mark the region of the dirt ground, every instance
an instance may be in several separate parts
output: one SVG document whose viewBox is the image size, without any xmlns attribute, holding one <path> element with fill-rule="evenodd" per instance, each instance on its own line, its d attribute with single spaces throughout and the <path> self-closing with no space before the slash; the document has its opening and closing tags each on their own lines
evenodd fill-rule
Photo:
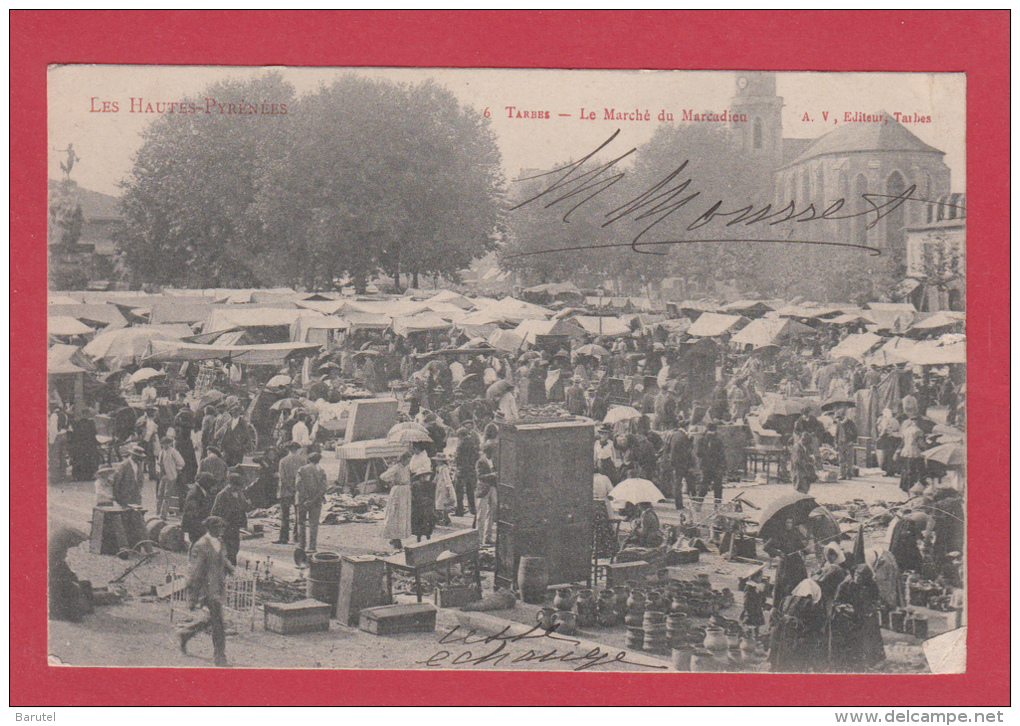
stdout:
<svg viewBox="0 0 1020 726">
<path fill-rule="evenodd" d="M 655 670 L 668 668 L 669 658 L 627 657 L 621 632 L 583 633 L 578 638 L 595 640 L 607 656 L 593 656 L 583 645 L 539 639 L 502 639 L 462 638 L 471 628 L 460 623 L 454 611 L 440 610 L 435 633 L 377 636 L 331 621 L 329 632 L 286 636 L 264 631 L 260 608 L 251 619 L 229 612 L 227 651 L 231 666 L 246 668 L 378 668 L 382 669 L 487 668 L 537 670 L 575 669 L 581 666 L 591 670 Z M 138 561 L 91 554 L 86 543 L 68 552 L 68 563 L 81 579 L 90 579 L 95 587 L 115 587 L 125 596 L 119 604 L 99 607 L 79 623 L 50 621 L 50 661 L 71 665 L 110 665 L 140 667 L 208 667 L 212 665 L 211 639 L 203 634 L 193 638 L 186 655 L 179 652 L 175 625 L 192 614 L 178 607 L 172 623 L 170 603 L 151 596 L 152 586 L 165 583 L 171 574 L 186 572 L 186 555 L 158 551 L 151 560 L 124 575 Z M 279 532 L 274 519 L 251 519 L 265 527 L 263 537 L 243 541 L 238 565 L 270 572 L 278 587 L 297 596 L 304 584 L 304 571 L 294 566 L 293 545 L 273 544 Z M 860 500 L 869 505 L 899 502 L 904 498 L 895 481 L 867 471 L 864 476 L 850 482 L 814 484 L 810 493 L 821 503 L 837 505 Z M 319 549 L 352 555 L 389 554 L 392 550 L 382 536 L 382 521 L 321 525 L 319 532 Z M 50 483 L 49 502 L 51 526 L 72 525 L 88 533 L 94 496 L 91 483 Z M 792 490 L 788 484 L 753 485 L 746 482 L 727 485 L 724 497 L 727 501 L 741 491 L 746 500 L 759 507 Z M 915 642 L 893 647 L 897 670 L 923 670 Z M 515 610 L 493 613 L 509 622 L 533 623 L 534 612 L 521 604 Z M 656 507 L 664 524 L 675 524 L 679 517 L 672 504 L 663 503 Z M 454 518 L 450 527 L 438 528 L 439 534 L 471 526 L 470 517 Z M 154 509 L 154 485 L 148 484 L 143 493 L 143 504 Z M 868 532 L 868 547 L 877 546 L 883 534 L 879 529 Z M 485 578 L 486 593 L 491 591 L 491 571 Z M 398 600 L 413 601 L 413 595 L 399 594 Z"/>
</svg>

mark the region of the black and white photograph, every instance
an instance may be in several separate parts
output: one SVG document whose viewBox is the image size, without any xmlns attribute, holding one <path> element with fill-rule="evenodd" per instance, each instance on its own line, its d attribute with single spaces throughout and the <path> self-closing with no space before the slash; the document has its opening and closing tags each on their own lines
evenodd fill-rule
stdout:
<svg viewBox="0 0 1020 726">
<path fill-rule="evenodd" d="M 69 65 L 48 68 L 47 366 L 48 658 L 51 666 L 628 672 L 945 674 L 967 672 L 966 75 L 942 73 L 133 65 Z"/>
</svg>

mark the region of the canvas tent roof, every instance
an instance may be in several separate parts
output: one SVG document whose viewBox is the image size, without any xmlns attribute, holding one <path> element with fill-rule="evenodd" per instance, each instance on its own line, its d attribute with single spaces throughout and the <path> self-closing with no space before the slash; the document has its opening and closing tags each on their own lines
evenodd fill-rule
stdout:
<svg viewBox="0 0 1020 726">
<path fill-rule="evenodd" d="M 786 336 L 814 332 L 812 328 L 789 318 L 760 318 L 752 321 L 733 336 L 731 342 L 743 345 L 751 345 L 755 348 L 776 344 L 780 340 Z"/>
<path fill-rule="evenodd" d="M 742 316 L 727 315 L 709 312 L 705 312 L 695 321 L 687 331 L 688 335 L 698 337 L 712 337 L 736 330 L 749 323 L 748 319 Z"/>
<path fill-rule="evenodd" d="M 429 311 L 424 311 L 413 315 L 402 316 L 394 318 L 392 325 L 394 332 L 401 336 L 405 336 L 412 333 L 446 329 L 451 327 L 450 323 L 435 312 Z"/>
<path fill-rule="evenodd" d="M 116 306 L 105 304 L 79 304 L 75 305 L 48 305 L 48 316 L 63 315 L 72 317 L 82 321 L 93 321 L 104 324 L 107 329 L 122 328 L 127 326 L 127 322 Z"/>
<path fill-rule="evenodd" d="M 207 320 L 212 309 L 211 301 L 198 298 L 185 298 L 165 297 L 152 304 L 149 320 L 150 324 L 175 323 L 194 323 Z"/>
<path fill-rule="evenodd" d="M 175 341 L 190 335 L 192 331 L 185 325 L 157 325 L 153 326 L 140 326 L 104 331 L 98 334 L 82 350 L 94 360 L 105 360 L 110 368 L 115 370 L 145 355 L 149 342 L 154 340 Z"/>
<path fill-rule="evenodd" d="M 490 345 L 500 350 L 515 353 L 520 349 L 524 342 L 521 337 L 512 331 L 497 329 L 491 333 L 487 340 Z"/>
<path fill-rule="evenodd" d="M 864 356 L 883 340 L 881 337 L 870 332 L 866 333 L 851 335 L 846 338 L 829 351 L 829 357 L 835 359 L 843 357 L 850 357 L 859 360 L 863 360 Z"/>
<path fill-rule="evenodd" d="M 536 336 L 561 335 L 573 337 L 581 337 L 584 333 L 579 326 L 568 321 L 560 320 L 526 320 L 521 322 L 513 332 L 523 339 L 527 343 L 532 344 L 536 343 Z"/>
<path fill-rule="evenodd" d="M 303 352 L 309 355 L 321 347 L 317 344 L 295 343 L 279 343 L 235 346 L 225 345 L 206 345 L 176 341 L 153 340 L 143 361 L 152 363 L 170 361 L 195 361 L 217 359 L 228 359 L 235 363 L 249 365 L 281 365 L 290 354 Z"/>
<path fill-rule="evenodd" d="M 588 316 L 578 315 L 569 319 L 578 325 L 586 332 L 592 335 L 613 336 L 628 335 L 631 331 L 630 327 L 618 317 L 601 316 Z"/>
<path fill-rule="evenodd" d="M 212 309 L 202 332 L 213 332 L 219 330 L 226 330 L 238 327 L 269 327 L 292 326 L 300 316 L 308 315 L 307 310 L 294 308 L 286 309 L 267 307 L 241 306 L 217 306 Z"/>
<path fill-rule="evenodd" d="M 78 319 L 68 316 L 49 316 L 47 324 L 47 330 L 48 334 L 62 336 L 83 335 L 95 332 L 92 328 L 79 321 Z"/>
<path fill-rule="evenodd" d="M 77 346 L 58 344 L 49 348 L 47 352 L 47 372 L 52 375 L 82 373 L 95 370 L 95 366 L 81 351 Z"/>
<path fill-rule="evenodd" d="M 356 311 L 344 311 L 339 317 L 343 320 L 347 321 L 350 330 L 378 330 L 388 328 L 392 322 L 392 318 L 386 315 Z"/>
<path fill-rule="evenodd" d="M 908 349 L 904 350 L 899 354 L 908 362 L 918 365 L 941 365 L 966 363 L 966 341 L 944 344 L 940 341 L 932 341 L 930 342 L 922 342 Z"/>
</svg>

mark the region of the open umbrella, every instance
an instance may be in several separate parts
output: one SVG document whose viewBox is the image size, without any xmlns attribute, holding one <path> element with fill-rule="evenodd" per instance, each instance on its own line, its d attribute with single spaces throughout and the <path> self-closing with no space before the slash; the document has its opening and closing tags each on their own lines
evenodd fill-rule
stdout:
<svg viewBox="0 0 1020 726">
<path fill-rule="evenodd" d="M 477 374 L 468 374 L 457 384 L 456 388 L 463 392 L 465 395 L 474 396 L 480 395 L 484 386 L 482 378 Z"/>
<path fill-rule="evenodd" d="M 964 443 L 952 442 L 940 444 L 921 453 L 926 460 L 938 462 L 947 467 L 963 467 L 966 463 L 966 449 Z"/>
<path fill-rule="evenodd" d="M 268 381 L 267 386 L 271 388 L 282 387 L 292 384 L 292 378 L 287 375 L 278 375 L 273 377 Z"/>
<path fill-rule="evenodd" d="M 838 398 L 838 397 L 829 400 L 822 404 L 821 410 L 826 412 L 845 407 L 856 407 L 856 402 L 845 398 Z"/>
<path fill-rule="evenodd" d="M 218 390 L 213 389 L 205 392 L 201 397 L 199 401 L 199 406 L 204 407 L 218 402 L 224 398 L 224 394 Z"/>
<path fill-rule="evenodd" d="M 827 509 L 823 507 L 817 507 L 810 512 L 807 525 L 811 534 L 816 541 L 823 542 L 831 542 L 839 539 L 841 535 L 841 529 L 833 514 Z"/>
<path fill-rule="evenodd" d="M 404 421 L 396 424 L 390 428 L 387 434 L 387 439 L 391 436 L 395 436 L 402 431 L 408 430 L 412 430 L 429 435 L 427 428 L 422 424 L 412 421 Z"/>
<path fill-rule="evenodd" d="M 305 404 L 300 399 L 294 398 L 284 398 L 271 405 L 270 410 L 291 410 L 297 408 L 304 408 Z"/>
<path fill-rule="evenodd" d="M 500 398 L 513 388 L 513 385 L 509 382 L 505 380 L 498 380 L 487 388 L 485 396 L 488 400 L 493 401 Z"/>
<path fill-rule="evenodd" d="M 957 428 L 946 424 L 939 424 L 934 427 L 932 435 L 938 437 L 940 443 L 961 442 L 966 438 L 964 432 Z"/>
<path fill-rule="evenodd" d="M 773 416 L 797 416 L 810 409 L 816 404 L 803 398 L 780 398 L 772 401 L 766 406 L 763 418 L 767 419 Z"/>
<path fill-rule="evenodd" d="M 574 351 L 576 355 L 580 355 L 600 357 L 608 356 L 609 352 L 607 349 L 599 345 L 593 344 L 588 344 L 580 347 Z"/>
<path fill-rule="evenodd" d="M 629 406 L 613 406 L 607 413 L 603 423 L 615 424 L 621 421 L 637 419 L 643 416 L 641 412 Z"/>
<path fill-rule="evenodd" d="M 661 491 L 649 480 L 637 478 L 632 478 L 623 480 L 607 494 L 610 499 L 638 504 L 645 502 L 657 502 L 666 499 Z"/>
<path fill-rule="evenodd" d="M 142 368 L 132 374 L 129 379 L 131 383 L 135 383 L 151 379 L 152 378 L 166 375 L 162 372 L 151 368 L 145 367 L 147 368 Z"/>
<path fill-rule="evenodd" d="M 433 441 L 432 437 L 426 432 L 408 428 L 399 431 L 392 435 L 387 435 L 387 441 L 391 443 L 399 443 L 406 444 L 418 442 L 424 443 Z"/>
<path fill-rule="evenodd" d="M 763 509 L 759 517 L 759 538 L 763 540 L 771 539 L 775 532 L 783 527 L 784 520 L 791 517 L 795 523 L 800 523 L 808 518 L 813 510 L 819 506 L 813 497 L 800 493 L 779 496 Z"/>
</svg>

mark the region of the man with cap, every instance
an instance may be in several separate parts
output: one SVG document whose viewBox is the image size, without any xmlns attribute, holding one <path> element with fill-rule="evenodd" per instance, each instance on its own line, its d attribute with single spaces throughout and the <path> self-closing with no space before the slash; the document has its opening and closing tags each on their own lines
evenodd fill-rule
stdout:
<svg viewBox="0 0 1020 726">
<path fill-rule="evenodd" d="M 198 633 L 205 630 L 211 630 L 214 654 L 214 662 L 217 667 L 227 667 L 226 641 L 222 610 L 226 595 L 225 578 L 234 568 L 228 558 L 225 545 L 221 540 L 225 526 L 224 520 L 212 515 L 204 523 L 207 532 L 192 546 L 189 557 L 189 573 L 187 588 L 189 608 L 193 610 L 203 604 L 209 612 L 209 618 L 196 620 L 182 628 L 179 634 L 180 649 L 185 655 L 188 642 Z"/>
<path fill-rule="evenodd" d="M 188 535 L 189 541 L 193 546 L 206 532 L 204 522 L 210 516 L 214 500 L 213 488 L 215 483 L 212 475 L 206 472 L 199 475 L 195 483 L 189 490 L 183 506 L 181 527 Z"/>
<path fill-rule="evenodd" d="M 278 497 L 280 505 L 280 532 L 276 544 L 285 544 L 289 543 L 291 509 L 295 502 L 298 471 L 309 462 L 308 461 L 299 443 L 292 441 L 287 444 L 287 455 L 280 460 L 278 468 Z M 294 538 L 298 539 L 297 522 L 297 516 L 295 511 L 294 528 Z"/>
<path fill-rule="evenodd" d="M 198 472 L 199 476 L 204 473 L 209 473 L 212 477 L 211 492 L 214 494 L 219 492 L 225 486 L 227 478 L 228 467 L 218 447 L 214 446 L 208 446 L 205 458 L 200 462 Z"/>
<path fill-rule="evenodd" d="M 247 526 L 247 517 L 248 503 L 243 491 L 244 483 L 244 477 L 240 472 L 231 470 L 228 476 L 227 487 L 217 494 L 211 510 L 211 515 L 222 519 L 225 523 L 222 536 L 222 540 L 226 548 L 227 557 L 232 565 L 236 565 L 240 542 L 240 530 Z"/>
<path fill-rule="evenodd" d="M 677 411 L 677 407 L 678 403 L 676 397 L 670 392 L 664 388 L 660 387 L 654 399 L 653 407 L 654 411 L 653 429 L 657 431 L 669 431 L 678 426 Z"/>
<path fill-rule="evenodd" d="M 201 441 L 203 456 L 205 455 L 209 447 L 213 445 L 215 437 L 217 419 L 220 414 L 225 412 L 225 404 L 221 402 L 215 406 L 210 404 L 205 407 L 201 427 Z"/>
<path fill-rule="evenodd" d="M 304 412 L 297 412 L 294 414 L 295 422 L 291 429 L 291 441 L 300 445 L 305 452 L 312 442 L 312 440 L 309 427 L 307 423 L 308 417 Z"/>
<path fill-rule="evenodd" d="M 671 482 L 676 510 L 683 509 L 683 489 L 686 482 L 689 497 L 694 498 L 697 494 L 692 470 L 694 462 L 692 439 L 684 429 L 685 422 L 682 417 L 677 420 L 676 428 L 666 434 L 662 451 L 660 468 L 662 472 L 663 482 Z"/>
<path fill-rule="evenodd" d="M 122 507 L 141 506 L 141 492 L 143 480 L 143 469 L 146 453 L 142 446 L 133 443 L 128 449 L 129 456 L 121 462 L 113 476 L 112 483 L 113 500 Z"/>
<path fill-rule="evenodd" d="M 318 527 L 325 495 L 328 486 L 325 472 L 319 465 L 322 453 L 314 452 L 308 457 L 308 463 L 298 470 L 296 492 L 296 498 L 298 525 L 298 538 L 300 547 L 310 553 L 316 551 Z"/>
</svg>

